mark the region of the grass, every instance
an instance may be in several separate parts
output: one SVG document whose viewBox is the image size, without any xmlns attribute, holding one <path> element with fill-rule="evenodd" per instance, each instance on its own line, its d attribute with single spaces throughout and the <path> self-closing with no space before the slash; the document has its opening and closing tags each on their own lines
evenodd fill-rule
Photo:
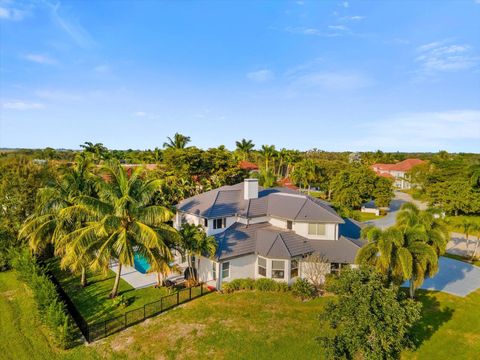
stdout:
<svg viewBox="0 0 480 360">
<path fill-rule="evenodd" d="M 376 215 L 372 213 L 368 213 L 362 212 L 359 210 L 355 210 L 353 211 L 354 215 L 353 217 L 358 221 L 362 222 L 379 219 L 385 216 L 376 216 Z"/>
<path fill-rule="evenodd" d="M 163 296 L 168 294 L 167 288 L 160 288 L 150 287 L 136 290 L 122 279 L 120 280 L 119 291 L 119 296 L 123 295 L 127 302 L 128 306 L 124 307 L 119 307 L 115 305 L 115 300 L 110 299 L 109 295 L 113 287 L 115 277 L 115 273 L 110 270 L 106 276 L 100 273 L 95 274 L 89 273 L 87 278 L 89 283 L 87 287 L 81 288 L 79 277 L 68 272 L 60 270 L 58 266 L 58 262 L 52 262 L 51 268 L 64 289 L 85 319 L 89 322 L 102 320 L 112 317 L 121 315 L 126 311 L 141 307 L 145 304 L 159 300 Z"/>
<path fill-rule="evenodd" d="M 3 358 L 8 359 L 191 359 L 205 358 L 218 359 L 253 359 L 258 360 L 275 358 L 286 359 L 295 358 L 304 359 L 323 358 L 323 351 L 314 338 L 323 331 L 319 324 L 317 315 L 321 312 L 329 298 L 321 298 L 306 302 L 301 302 L 290 294 L 259 292 L 238 292 L 226 295 L 213 293 L 188 303 L 133 327 L 87 346 L 80 346 L 67 351 L 55 350 L 49 343 L 47 333 L 35 318 L 36 311 L 29 290 L 16 279 L 15 271 L 0 273 L 0 349 Z M 419 291 L 419 298 L 423 305 L 423 320 L 413 329 L 417 339 L 418 349 L 402 353 L 402 359 L 474 359 L 480 351 L 480 289 L 464 298 L 457 297 L 444 293 Z"/>
<path fill-rule="evenodd" d="M 480 215 L 461 215 L 457 216 L 446 216 L 445 220 L 446 220 L 449 231 L 461 233 L 465 233 L 464 232 L 462 225 L 462 221 L 467 219 L 475 222 L 480 223 Z"/>
</svg>

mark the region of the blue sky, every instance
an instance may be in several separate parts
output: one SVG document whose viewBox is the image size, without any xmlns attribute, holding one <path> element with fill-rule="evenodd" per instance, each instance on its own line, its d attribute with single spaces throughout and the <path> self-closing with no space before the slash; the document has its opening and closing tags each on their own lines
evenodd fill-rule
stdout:
<svg viewBox="0 0 480 360">
<path fill-rule="evenodd" d="M 36 147 L 76 148 L 85 141 L 101 142 L 110 148 L 141 149 L 161 147 L 166 137 L 178 132 L 191 136 L 193 145 L 207 148 L 223 144 L 230 148 L 241 138 L 252 139 L 255 144 L 274 144 L 279 148 L 339 150 L 432 151 L 438 150 L 480 152 L 480 0 L 450 1 L 168 1 L 30 1 L 0 0 L 0 80 L 1 84 L 0 147 Z"/>
</svg>

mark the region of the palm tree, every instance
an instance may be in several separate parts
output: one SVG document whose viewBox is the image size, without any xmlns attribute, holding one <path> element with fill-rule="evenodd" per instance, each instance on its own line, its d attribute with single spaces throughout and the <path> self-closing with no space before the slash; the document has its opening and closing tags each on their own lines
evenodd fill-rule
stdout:
<svg viewBox="0 0 480 360">
<path fill-rule="evenodd" d="M 164 143 L 163 146 L 165 148 L 184 149 L 189 142 L 191 142 L 191 138 L 187 136 L 183 135 L 179 133 L 175 133 L 173 139 L 169 137 L 167 137 L 167 142 Z"/>
<path fill-rule="evenodd" d="M 480 244 L 480 223 L 474 223 L 472 227 L 472 231 L 476 234 L 477 238 L 473 252 L 472 251 L 471 261 L 474 261 L 476 258 L 477 251 Z"/>
<path fill-rule="evenodd" d="M 241 141 L 236 141 L 236 149 L 239 153 L 243 155 L 243 160 L 246 160 L 255 146 L 251 140 L 242 139 Z"/>
<path fill-rule="evenodd" d="M 200 269 L 200 256 L 210 257 L 214 255 L 217 247 L 217 243 L 214 236 L 207 236 L 201 225 L 197 225 L 185 223 L 180 230 L 181 241 L 179 245 L 182 253 L 186 256 L 188 265 L 189 273 L 191 279 L 195 278 L 193 271 L 195 265 L 193 262 L 193 256 L 197 256 L 197 276 L 196 280 L 198 280 L 198 273 Z"/>
<path fill-rule="evenodd" d="M 300 184 L 300 189 L 303 186 L 307 188 L 308 195 L 310 192 L 311 183 L 316 180 L 316 165 L 312 160 L 308 159 L 304 159 L 304 160 L 297 164 L 292 174 L 292 178 L 295 182 Z"/>
<path fill-rule="evenodd" d="M 30 249 L 36 253 L 40 253 L 44 251 L 49 244 L 53 245 L 55 255 L 64 255 L 66 250 L 66 244 L 62 243 L 61 239 L 67 233 L 75 230 L 82 226 L 83 217 L 78 215 L 66 217 L 66 210 L 74 205 L 74 199 L 79 196 L 84 195 L 94 195 L 94 179 L 91 173 L 93 166 L 90 157 L 84 153 L 80 153 L 76 157 L 75 165 L 71 167 L 66 167 L 61 169 L 62 175 L 60 180 L 55 186 L 42 188 L 37 191 L 37 202 L 35 212 L 27 219 L 19 232 L 19 238 L 25 238 L 29 243 Z M 86 263 L 78 259 L 73 263 L 62 259 L 61 266 L 63 268 L 69 267 L 72 272 L 81 272 L 81 286 L 87 286 L 86 271 Z"/>
<path fill-rule="evenodd" d="M 398 214 L 396 225 L 385 230 L 372 227 L 368 227 L 362 230 L 362 237 L 369 241 L 357 254 L 356 262 L 360 264 L 366 264 L 374 266 L 380 272 L 386 274 L 388 279 L 399 284 L 406 280 L 410 281 L 410 297 L 414 297 L 415 291 L 423 282 L 425 278 L 435 275 L 438 270 L 438 257 L 445 252 L 448 235 L 443 223 L 436 218 L 434 211 L 420 211 L 414 204 L 405 203 Z"/>
<path fill-rule="evenodd" d="M 265 170 L 268 171 L 269 169 L 269 165 L 270 161 L 274 158 L 276 152 L 275 147 L 274 145 L 262 145 L 262 147 L 260 151 L 260 153 L 263 157 L 265 162 Z"/>
<path fill-rule="evenodd" d="M 151 200 L 161 186 L 161 180 L 154 180 L 144 181 L 141 177 L 142 169 L 138 168 L 129 176 L 119 162 L 115 161 L 106 165 L 103 169 L 109 180 L 105 181 L 100 178 L 97 183 L 99 199 L 89 196 L 80 196 L 76 198 L 76 204 L 71 213 L 78 211 L 89 214 L 90 221 L 83 227 L 66 235 L 63 241 L 69 244 L 67 253 L 73 256 L 81 256 L 85 253 L 95 252 L 95 258 L 92 264 L 93 269 L 102 269 L 106 272 L 112 261 L 118 261 L 118 270 L 110 297 L 117 297 L 122 265 L 134 266 L 134 254 L 144 256 L 155 271 L 161 271 L 164 262 L 171 258 L 170 248 L 178 239 L 178 233 L 171 226 L 166 224 L 174 215 L 164 206 L 151 205 Z"/>
<path fill-rule="evenodd" d="M 461 224 L 461 226 L 465 235 L 466 239 L 466 248 L 468 254 L 468 252 L 470 243 L 469 238 L 470 232 L 472 229 L 473 231 L 476 224 L 474 222 L 467 218 L 463 218 Z"/>
<path fill-rule="evenodd" d="M 86 153 L 87 152 L 92 153 L 97 161 L 101 160 L 105 158 L 107 153 L 108 153 L 108 148 L 106 147 L 101 143 L 99 143 L 85 142 L 84 144 L 80 145 L 81 149 L 82 147 Z"/>
</svg>

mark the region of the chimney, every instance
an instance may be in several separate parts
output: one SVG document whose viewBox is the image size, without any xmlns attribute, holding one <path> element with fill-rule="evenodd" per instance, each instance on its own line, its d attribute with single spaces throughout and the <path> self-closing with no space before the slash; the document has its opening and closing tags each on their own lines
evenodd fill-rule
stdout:
<svg viewBox="0 0 480 360">
<path fill-rule="evenodd" d="M 244 199 L 247 200 L 254 199 L 258 198 L 258 179 L 245 179 L 244 182 Z"/>
</svg>

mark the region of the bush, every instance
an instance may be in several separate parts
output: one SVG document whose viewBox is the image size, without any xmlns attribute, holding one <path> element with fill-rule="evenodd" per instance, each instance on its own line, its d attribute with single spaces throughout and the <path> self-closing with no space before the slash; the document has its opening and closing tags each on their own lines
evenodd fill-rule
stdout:
<svg viewBox="0 0 480 360">
<path fill-rule="evenodd" d="M 304 279 L 299 278 L 298 277 L 292 286 L 292 291 L 295 296 L 299 297 L 303 300 L 310 299 L 314 297 L 315 295 L 315 288 L 311 283 Z"/>
<path fill-rule="evenodd" d="M 64 304 L 59 297 L 54 284 L 51 281 L 48 276 L 43 273 L 44 269 L 38 264 L 33 256 L 25 249 L 16 252 L 12 259 L 12 265 L 19 275 L 20 279 L 27 283 L 32 290 L 33 296 L 39 312 L 41 320 L 49 327 L 58 345 L 64 348 L 70 347 L 73 343 L 74 338 L 72 325 Z"/>
<path fill-rule="evenodd" d="M 266 278 L 260 278 L 255 281 L 255 289 L 261 291 L 277 291 L 278 288 L 277 283 L 275 280 Z"/>
<path fill-rule="evenodd" d="M 225 293 L 231 293 L 235 291 L 244 290 L 272 291 L 273 292 L 289 292 L 290 288 L 287 283 L 283 282 L 279 282 L 271 279 L 263 278 L 255 280 L 248 278 L 243 279 L 235 279 L 230 282 L 222 283 L 222 291 Z"/>
</svg>

